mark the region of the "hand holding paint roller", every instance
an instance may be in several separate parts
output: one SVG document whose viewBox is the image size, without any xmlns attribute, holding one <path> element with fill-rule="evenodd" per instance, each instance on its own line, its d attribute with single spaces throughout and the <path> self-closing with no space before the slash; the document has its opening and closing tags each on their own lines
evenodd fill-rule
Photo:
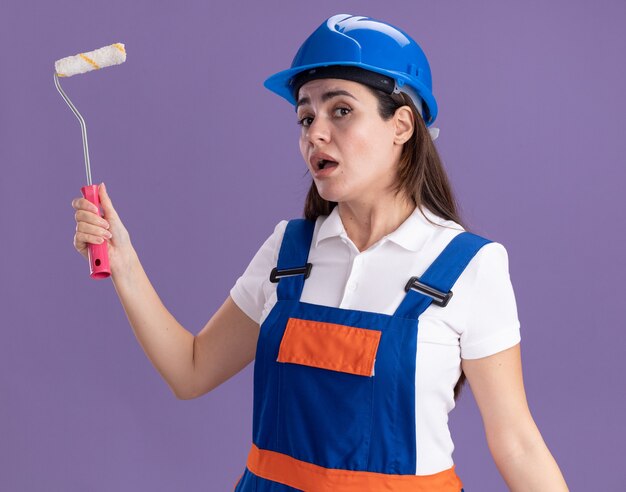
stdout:
<svg viewBox="0 0 626 492">
<path fill-rule="evenodd" d="M 77 225 L 73 243 L 76 250 L 87 259 L 90 259 L 88 247 L 93 246 L 107 247 L 107 252 L 111 274 L 115 276 L 117 272 L 130 272 L 130 266 L 136 254 L 127 231 L 114 207 L 103 182 L 99 187 L 99 200 L 104 214 L 101 218 L 98 208 L 91 202 L 85 198 L 78 197 L 72 200 L 72 207 L 76 210 L 75 217 Z"/>
<path fill-rule="evenodd" d="M 86 126 L 84 119 L 62 89 L 59 82 L 59 77 L 66 77 L 122 63 L 126 60 L 126 53 L 124 43 L 117 43 L 89 52 L 67 57 L 56 61 L 55 66 L 54 82 L 57 89 L 79 121 L 81 126 L 84 155 L 87 178 L 87 186 L 80 188 L 84 198 L 93 204 L 99 212 L 100 203 L 97 185 L 92 185 Z M 107 242 L 95 243 L 88 242 L 88 257 L 90 265 L 90 274 L 92 278 L 97 279 L 108 278 L 111 273 L 107 246 Z M 75 237 L 75 246 L 77 241 Z"/>
</svg>

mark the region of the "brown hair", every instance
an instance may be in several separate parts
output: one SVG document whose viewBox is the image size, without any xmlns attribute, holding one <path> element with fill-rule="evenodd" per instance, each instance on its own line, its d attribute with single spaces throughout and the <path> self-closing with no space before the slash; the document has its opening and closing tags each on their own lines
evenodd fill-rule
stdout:
<svg viewBox="0 0 626 492">
<path fill-rule="evenodd" d="M 411 198 L 416 207 L 424 205 L 435 214 L 447 220 L 454 221 L 467 230 L 458 212 L 458 206 L 441 159 L 424 122 L 411 98 L 404 93 L 391 94 L 366 86 L 377 98 L 379 115 L 385 120 L 389 120 L 401 106 L 408 106 L 412 111 L 415 130 L 410 138 L 404 145 L 399 162 L 397 180 L 394 190 L 396 195 L 401 192 Z M 304 210 L 304 218 L 314 221 L 320 216 L 329 215 L 337 204 L 323 199 L 319 194 L 314 182 L 312 182 L 305 201 Z M 466 378 L 463 371 L 454 388 L 454 398 L 457 399 Z"/>
</svg>

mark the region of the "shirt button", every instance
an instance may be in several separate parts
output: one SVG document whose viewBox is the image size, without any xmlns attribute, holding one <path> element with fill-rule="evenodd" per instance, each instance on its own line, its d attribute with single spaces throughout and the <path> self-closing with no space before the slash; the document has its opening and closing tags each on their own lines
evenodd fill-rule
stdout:
<svg viewBox="0 0 626 492">
<path fill-rule="evenodd" d="M 352 292 L 354 292 L 357 288 L 358 283 L 351 281 L 353 282 L 349 282 L 348 286 L 348 290 Z"/>
</svg>

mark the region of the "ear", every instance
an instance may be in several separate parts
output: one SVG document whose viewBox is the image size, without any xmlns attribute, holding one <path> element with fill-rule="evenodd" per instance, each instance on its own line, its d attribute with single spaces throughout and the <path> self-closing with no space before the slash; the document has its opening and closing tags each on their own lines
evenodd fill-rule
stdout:
<svg viewBox="0 0 626 492">
<path fill-rule="evenodd" d="M 409 106 L 404 105 L 397 109 L 393 117 L 395 128 L 394 143 L 401 145 L 407 142 L 411 137 L 414 131 L 414 120 L 412 111 Z"/>
</svg>

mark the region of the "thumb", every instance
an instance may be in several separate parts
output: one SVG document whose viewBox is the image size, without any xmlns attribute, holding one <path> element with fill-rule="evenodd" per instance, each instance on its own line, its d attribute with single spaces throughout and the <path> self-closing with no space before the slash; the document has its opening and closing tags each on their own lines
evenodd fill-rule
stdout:
<svg viewBox="0 0 626 492">
<path fill-rule="evenodd" d="M 99 194 L 100 200 L 104 213 L 105 217 L 113 217 L 117 218 L 118 216 L 114 208 L 110 198 L 107 192 L 105 184 L 101 183 L 99 186 Z"/>
</svg>

